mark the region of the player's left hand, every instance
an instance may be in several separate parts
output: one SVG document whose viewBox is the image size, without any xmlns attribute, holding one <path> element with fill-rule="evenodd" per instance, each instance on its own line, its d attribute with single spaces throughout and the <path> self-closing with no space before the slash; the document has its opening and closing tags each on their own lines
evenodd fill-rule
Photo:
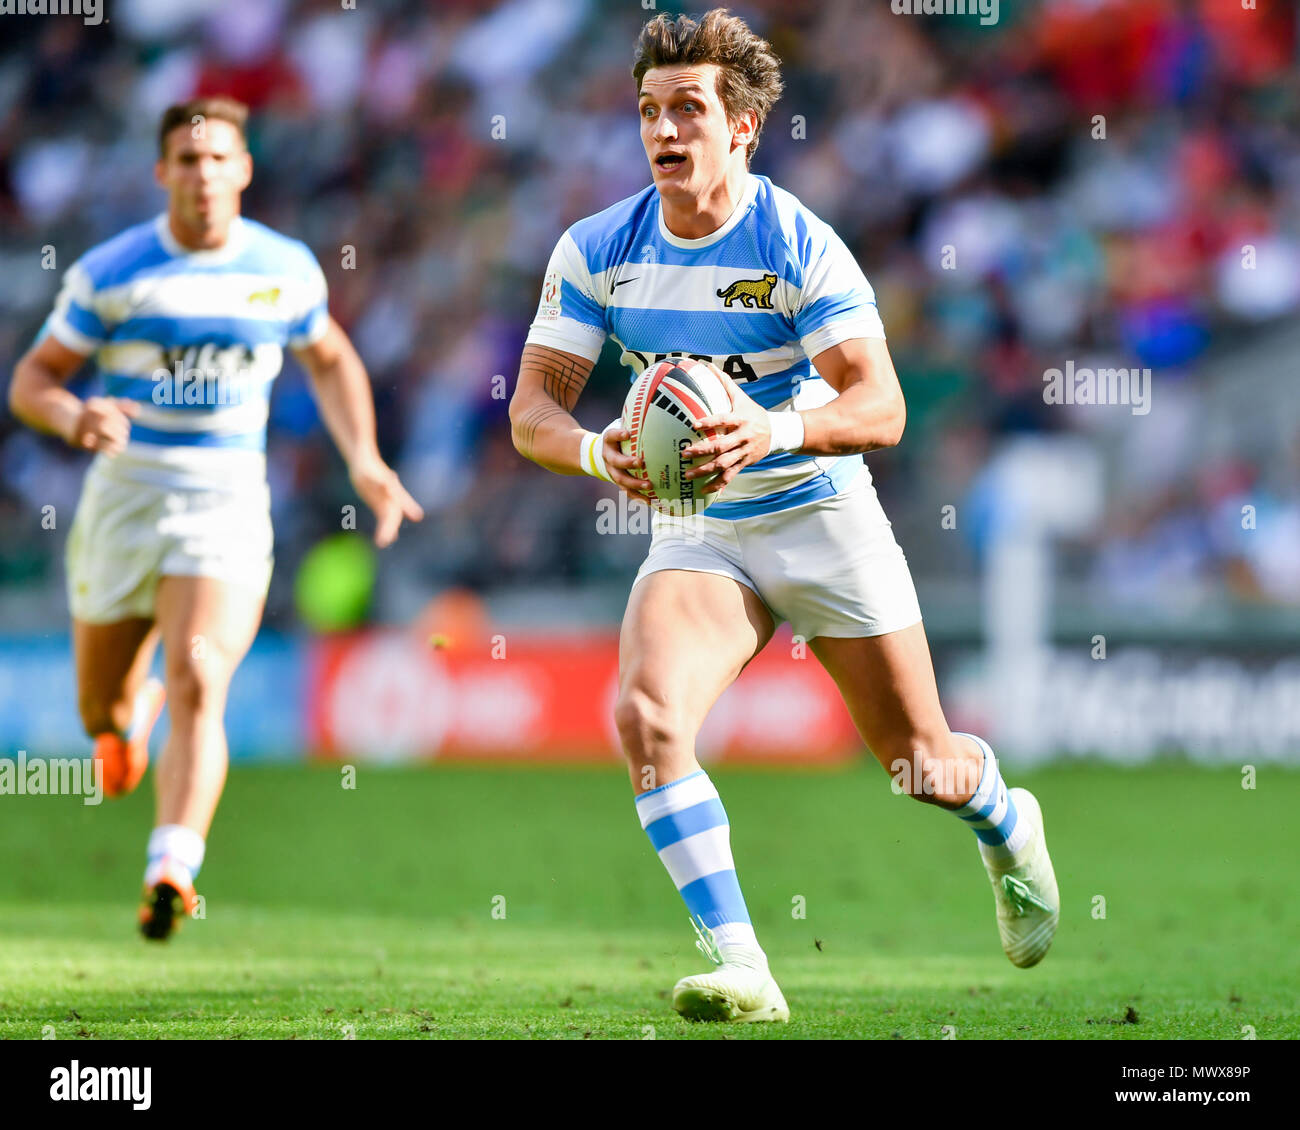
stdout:
<svg viewBox="0 0 1300 1130">
<path fill-rule="evenodd" d="M 716 474 L 713 480 L 701 488 L 702 494 L 722 491 L 744 468 L 762 459 L 770 450 L 771 430 L 766 411 L 752 399 L 726 373 L 719 373 L 731 398 L 732 408 L 731 412 L 705 417 L 698 425 L 700 429 L 715 428 L 718 434 L 710 438 L 696 442 L 682 451 L 683 457 L 689 459 L 702 455 L 715 457 L 697 467 L 685 471 L 684 477 L 690 480 Z"/>
<path fill-rule="evenodd" d="M 403 518 L 413 521 L 423 520 L 424 512 L 402 485 L 396 473 L 377 457 L 358 462 L 349 468 L 350 479 L 358 494 L 376 516 L 375 545 L 380 548 L 388 546 L 395 540 Z"/>
</svg>

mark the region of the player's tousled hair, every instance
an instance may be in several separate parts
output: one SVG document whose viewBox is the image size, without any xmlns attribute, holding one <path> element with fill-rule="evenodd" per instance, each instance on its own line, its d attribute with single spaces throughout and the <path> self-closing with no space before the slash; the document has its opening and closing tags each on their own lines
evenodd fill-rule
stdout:
<svg viewBox="0 0 1300 1130">
<path fill-rule="evenodd" d="M 746 154 L 747 165 L 752 160 L 765 119 L 783 90 L 779 61 L 769 43 L 753 32 L 741 17 L 731 16 L 726 8 L 715 8 L 696 20 L 684 15 L 674 18 L 663 12 L 644 25 L 637 40 L 633 71 L 639 97 L 643 77 L 650 68 L 682 64 L 714 64 L 718 66 L 717 87 L 719 97 L 730 121 L 736 121 L 743 113 L 752 110 L 757 114 L 757 128 Z"/>
<path fill-rule="evenodd" d="M 248 106 L 230 96 L 212 96 L 192 99 L 169 106 L 164 112 L 160 121 L 158 136 L 159 156 L 165 158 L 167 139 L 172 130 L 182 125 L 192 126 L 196 117 L 206 120 L 217 120 L 224 121 L 236 127 L 242 140 L 246 143 L 246 127 L 249 111 Z"/>
</svg>

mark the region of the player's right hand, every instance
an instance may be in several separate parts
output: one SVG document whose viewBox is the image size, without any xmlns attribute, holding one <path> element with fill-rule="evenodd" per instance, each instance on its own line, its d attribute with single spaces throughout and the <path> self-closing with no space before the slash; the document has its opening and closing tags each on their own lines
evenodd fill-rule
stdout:
<svg viewBox="0 0 1300 1130">
<path fill-rule="evenodd" d="M 606 469 L 614 483 L 619 486 L 633 503 L 648 505 L 647 494 L 651 486 L 646 479 L 628 473 L 630 469 L 644 466 L 644 460 L 635 456 L 624 454 L 620 445 L 623 440 L 631 438 L 631 433 L 626 428 L 610 427 L 602 434 L 602 448 Z"/>
<path fill-rule="evenodd" d="M 118 454 L 125 448 L 130 430 L 130 419 L 138 414 L 138 404 L 127 399 L 108 397 L 92 397 L 85 401 L 68 441 L 75 448 L 104 453 L 110 457 Z"/>
</svg>

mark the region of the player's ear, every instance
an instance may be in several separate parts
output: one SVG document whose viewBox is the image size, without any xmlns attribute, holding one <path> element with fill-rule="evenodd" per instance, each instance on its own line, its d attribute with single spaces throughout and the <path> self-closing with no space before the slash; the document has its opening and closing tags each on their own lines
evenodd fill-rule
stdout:
<svg viewBox="0 0 1300 1130">
<path fill-rule="evenodd" d="M 738 146 L 747 147 L 753 141 L 757 127 L 757 115 L 755 111 L 749 110 L 744 112 L 733 124 L 733 140 Z"/>
<path fill-rule="evenodd" d="M 242 192 L 251 183 L 253 167 L 251 154 L 246 150 L 241 154 L 242 173 L 239 187 Z"/>
</svg>

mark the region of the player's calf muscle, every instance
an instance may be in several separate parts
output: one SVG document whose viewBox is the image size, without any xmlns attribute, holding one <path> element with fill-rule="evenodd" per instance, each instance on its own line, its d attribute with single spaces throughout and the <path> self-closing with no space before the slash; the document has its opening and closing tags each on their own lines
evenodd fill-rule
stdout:
<svg viewBox="0 0 1300 1130">
<path fill-rule="evenodd" d="M 150 636 L 151 622 L 144 619 L 132 619 L 110 624 L 97 624 L 73 620 L 73 641 L 77 675 L 78 709 L 85 732 L 92 737 L 115 730 L 122 731 L 129 725 L 135 695 L 147 675 L 154 648 Z"/>
<path fill-rule="evenodd" d="M 951 733 L 941 706 L 924 629 L 919 625 L 883 636 L 842 639 L 817 638 L 812 645 L 815 654 L 835 680 L 861 738 L 891 778 L 895 789 L 923 802 L 951 808 L 967 801 L 977 783 L 983 756 L 975 746 Z"/>
<path fill-rule="evenodd" d="M 873 752 L 889 774 L 897 790 L 925 803 L 947 808 L 958 807 L 969 799 L 978 784 L 982 759 L 960 739 L 945 729 L 940 733 L 922 736 L 917 735 Z"/>
<path fill-rule="evenodd" d="M 131 709 L 130 699 L 123 693 L 114 697 L 101 694 L 97 688 L 80 689 L 78 696 L 78 711 L 85 733 L 92 738 L 104 733 L 124 731 L 130 721 Z"/>
</svg>

